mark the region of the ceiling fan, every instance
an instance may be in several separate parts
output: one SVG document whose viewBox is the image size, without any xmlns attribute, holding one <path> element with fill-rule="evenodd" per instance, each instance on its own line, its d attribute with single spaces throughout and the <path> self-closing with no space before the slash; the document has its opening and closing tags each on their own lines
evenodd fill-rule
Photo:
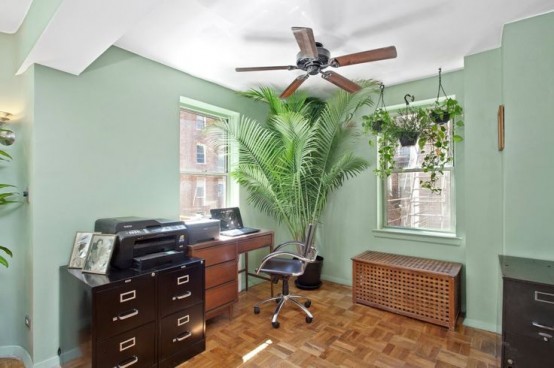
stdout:
<svg viewBox="0 0 554 368">
<path fill-rule="evenodd" d="M 300 48 L 300 52 L 297 55 L 296 65 L 252 67 L 239 67 L 235 69 L 238 72 L 262 71 L 275 70 L 292 70 L 299 69 L 308 73 L 300 76 L 299 76 L 284 90 L 280 96 L 282 98 L 286 98 L 296 91 L 307 78 L 311 75 L 321 74 L 322 78 L 351 93 L 360 90 L 361 86 L 354 82 L 332 71 L 324 70 L 330 66 L 336 68 L 351 65 L 381 60 L 393 58 L 397 56 L 396 48 L 392 46 L 360 52 L 331 58 L 330 53 L 321 43 L 315 41 L 312 29 L 305 27 L 292 27 L 293 33 Z"/>
</svg>

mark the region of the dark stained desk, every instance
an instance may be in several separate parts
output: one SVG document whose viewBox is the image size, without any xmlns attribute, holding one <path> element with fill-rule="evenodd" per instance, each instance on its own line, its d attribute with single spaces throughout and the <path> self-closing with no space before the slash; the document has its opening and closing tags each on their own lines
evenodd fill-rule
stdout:
<svg viewBox="0 0 554 368">
<path fill-rule="evenodd" d="M 248 290 L 248 277 L 251 276 L 267 280 L 267 278 L 248 271 L 248 252 L 267 247 L 269 251 L 273 251 L 274 237 L 274 232 L 269 230 L 261 230 L 260 232 L 236 237 L 229 237 L 221 236 L 220 239 L 189 245 L 187 255 L 205 259 L 205 318 L 209 319 L 226 312 L 231 319 L 233 306 L 238 300 L 238 274 L 245 273 L 245 289 Z M 245 255 L 245 267 L 238 271 L 238 257 L 241 253 Z M 273 295 L 273 283 L 270 289 Z"/>
</svg>

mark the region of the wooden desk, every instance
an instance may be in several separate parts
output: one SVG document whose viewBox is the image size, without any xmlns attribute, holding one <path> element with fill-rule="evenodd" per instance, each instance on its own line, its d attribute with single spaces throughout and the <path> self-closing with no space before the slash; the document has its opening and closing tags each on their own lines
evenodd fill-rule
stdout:
<svg viewBox="0 0 554 368">
<path fill-rule="evenodd" d="M 248 275 L 268 280 L 268 278 L 248 272 L 248 251 L 269 247 L 269 251 L 273 250 L 274 236 L 273 231 L 261 230 L 260 232 L 237 237 L 226 237 L 222 236 L 217 240 L 197 243 L 188 246 L 188 255 L 205 259 L 205 318 L 209 319 L 226 312 L 231 319 L 233 304 L 238 301 L 238 277 L 239 273 L 245 273 L 245 286 L 248 290 Z M 245 268 L 238 270 L 238 254 L 245 254 Z"/>
</svg>

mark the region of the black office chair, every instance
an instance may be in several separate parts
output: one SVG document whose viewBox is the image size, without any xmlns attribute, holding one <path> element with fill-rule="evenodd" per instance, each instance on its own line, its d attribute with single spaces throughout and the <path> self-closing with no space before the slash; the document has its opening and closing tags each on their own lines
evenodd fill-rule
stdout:
<svg viewBox="0 0 554 368">
<path fill-rule="evenodd" d="M 299 276 L 303 274 L 308 263 L 314 262 L 317 256 L 317 251 L 313 245 L 315 230 L 315 226 L 309 223 L 306 236 L 306 240 L 304 243 L 297 241 L 288 241 L 277 246 L 271 253 L 264 257 L 260 265 L 256 270 L 257 275 L 262 272 L 271 277 L 272 282 L 277 283 L 282 279 L 282 292 L 279 296 L 270 298 L 259 303 L 254 306 L 254 314 L 260 314 L 260 305 L 272 301 L 276 301 L 277 305 L 272 318 L 272 325 L 275 329 L 279 327 L 278 316 L 285 303 L 290 300 L 304 311 L 306 315 L 306 322 L 311 324 L 313 316 L 308 309 L 311 305 L 311 300 L 302 296 L 289 294 L 289 286 L 288 281 L 291 276 Z M 292 251 L 283 250 L 283 248 L 291 245 L 296 245 L 296 252 Z M 307 299 L 302 305 L 297 299 Z"/>
</svg>

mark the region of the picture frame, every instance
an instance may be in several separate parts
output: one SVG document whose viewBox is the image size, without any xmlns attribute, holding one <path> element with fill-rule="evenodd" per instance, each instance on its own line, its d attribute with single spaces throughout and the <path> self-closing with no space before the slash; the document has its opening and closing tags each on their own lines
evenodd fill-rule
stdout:
<svg viewBox="0 0 554 368">
<path fill-rule="evenodd" d="M 93 234 L 91 242 L 82 271 L 85 272 L 99 274 L 107 274 L 108 272 L 111 258 L 114 248 L 116 237 L 116 235 L 110 234 Z"/>
<path fill-rule="evenodd" d="M 100 233 L 90 232 L 82 232 L 80 231 L 76 233 L 73 244 L 72 250 L 68 264 L 68 268 L 73 268 L 82 269 L 84 265 L 88 251 L 90 245 L 92 240 L 92 236 Z"/>
</svg>

